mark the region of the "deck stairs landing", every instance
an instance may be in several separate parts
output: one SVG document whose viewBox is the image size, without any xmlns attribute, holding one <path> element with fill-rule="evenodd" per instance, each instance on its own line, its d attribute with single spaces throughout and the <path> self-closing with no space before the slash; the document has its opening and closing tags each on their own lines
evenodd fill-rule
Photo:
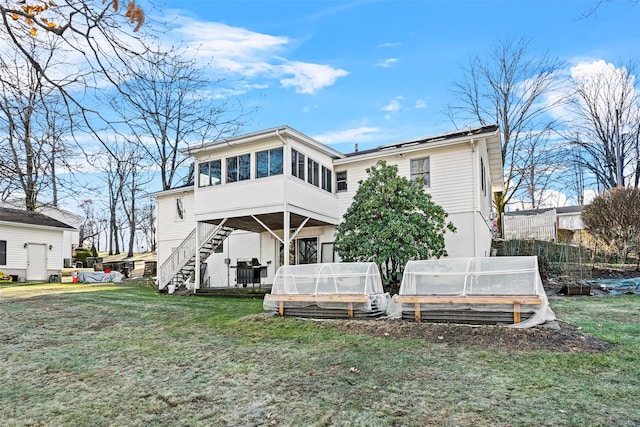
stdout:
<svg viewBox="0 0 640 427">
<path fill-rule="evenodd" d="M 196 228 L 194 229 L 172 253 L 168 259 L 163 263 L 158 272 L 158 289 L 163 290 L 169 285 L 173 285 L 177 289 L 188 283 L 194 276 L 196 265 L 196 252 L 199 256 L 201 264 L 220 246 L 234 229 L 224 226 L 226 219 L 217 225 L 206 223 L 199 223 L 195 226 L 199 227 L 198 232 L 199 242 L 196 242 Z"/>
</svg>

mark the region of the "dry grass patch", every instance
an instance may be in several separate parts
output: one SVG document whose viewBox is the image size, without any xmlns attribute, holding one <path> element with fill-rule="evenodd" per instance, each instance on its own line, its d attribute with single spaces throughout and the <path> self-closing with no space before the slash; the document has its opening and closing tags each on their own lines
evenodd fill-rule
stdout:
<svg viewBox="0 0 640 427">
<path fill-rule="evenodd" d="M 161 296 L 146 288 L 121 288 L 109 291 L 57 294 L 0 301 L 0 354 L 4 355 L 0 370 L 0 426 L 48 425 L 207 426 L 215 425 L 296 426 L 382 425 L 386 426 L 605 425 L 633 426 L 640 424 L 640 388 L 637 362 L 640 358 L 640 334 L 635 317 L 627 314 L 609 316 L 628 306 L 638 308 L 638 298 L 562 301 L 553 307 L 559 317 L 617 345 L 607 351 L 579 353 L 493 347 L 482 348 L 465 341 L 446 343 L 420 336 L 389 338 L 322 323 L 262 315 L 261 300 Z M 602 326 L 590 325 L 589 311 L 608 319 Z"/>
</svg>

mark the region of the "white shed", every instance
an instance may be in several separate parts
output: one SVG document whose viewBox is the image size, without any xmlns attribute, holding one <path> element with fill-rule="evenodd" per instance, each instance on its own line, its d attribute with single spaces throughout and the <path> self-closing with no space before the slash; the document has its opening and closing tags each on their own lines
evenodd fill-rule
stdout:
<svg viewBox="0 0 640 427">
<path fill-rule="evenodd" d="M 77 230 L 71 226 L 43 214 L 24 210 L 0 207 L 0 268 L 5 274 L 15 276 L 20 280 L 33 281 L 48 281 L 51 275 L 60 274 L 63 267 L 63 256 L 68 252 L 64 246 L 64 238 L 65 232 Z"/>
</svg>

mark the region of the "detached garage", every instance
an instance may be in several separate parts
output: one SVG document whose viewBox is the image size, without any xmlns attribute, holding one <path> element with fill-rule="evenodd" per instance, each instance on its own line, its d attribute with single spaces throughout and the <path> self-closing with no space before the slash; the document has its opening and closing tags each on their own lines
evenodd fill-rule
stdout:
<svg viewBox="0 0 640 427">
<path fill-rule="evenodd" d="M 51 275 L 60 274 L 63 267 L 63 240 L 64 231 L 74 231 L 73 227 L 45 215 L 39 213 L 16 209 L 0 207 L 0 268 L 6 275 L 17 276 L 19 280 L 34 281 L 48 281 Z"/>
</svg>

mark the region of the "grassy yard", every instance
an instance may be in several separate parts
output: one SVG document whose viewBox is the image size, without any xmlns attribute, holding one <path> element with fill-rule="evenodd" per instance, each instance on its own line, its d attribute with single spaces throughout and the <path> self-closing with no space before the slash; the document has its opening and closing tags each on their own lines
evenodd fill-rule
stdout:
<svg viewBox="0 0 640 427">
<path fill-rule="evenodd" d="M 49 291 L 40 295 L 36 286 L 0 285 L 0 426 L 50 425 L 205 426 L 357 426 L 613 426 L 640 426 L 640 297 L 563 299 L 551 302 L 558 317 L 616 345 L 613 350 L 594 354 L 557 352 L 489 350 L 467 345 L 450 345 L 413 339 L 394 339 L 342 333 L 314 322 L 287 318 L 244 318 L 262 312 L 262 300 L 183 297 L 158 295 L 150 288 L 115 286 L 75 293 Z M 29 292 L 29 298 L 20 298 L 20 292 Z"/>
</svg>

